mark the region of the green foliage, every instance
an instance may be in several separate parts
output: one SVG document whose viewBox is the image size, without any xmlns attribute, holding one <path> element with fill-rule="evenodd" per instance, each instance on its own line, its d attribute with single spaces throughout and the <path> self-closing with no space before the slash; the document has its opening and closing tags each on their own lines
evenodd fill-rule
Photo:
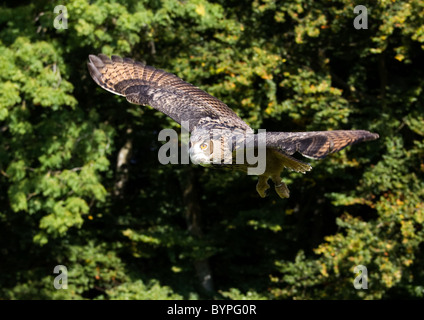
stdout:
<svg viewBox="0 0 424 320">
<path fill-rule="evenodd" d="M 137 280 L 134 282 L 128 282 L 114 288 L 106 292 L 109 299 L 118 300 L 179 300 L 183 298 L 180 295 L 173 293 L 171 289 L 166 286 L 162 286 L 156 281 L 152 281 L 146 286 L 141 280 Z"/>
<path fill-rule="evenodd" d="M 424 126 L 423 87 L 424 13 L 422 1 L 365 1 L 369 16 L 369 30 L 354 29 L 354 2 L 345 0 L 331 1 L 298 0 L 294 1 L 255 0 L 248 1 L 166 0 L 71 0 L 66 2 L 69 29 L 57 30 L 53 27 L 54 5 L 48 1 L 0 7 L 0 267 L 0 299 L 190 299 L 211 298 L 199 286 L 195 265 L 199 261 L 209 261 L 215 289 L 211 296 L 220 299 L 359 299 L 422 298 L 424 294 L 423 248 L 424 236 Z M 378 141 L 361 144 L 312 163 L 314 169 L 305 175 L 288 171 L 284 178 L 291 191 L 291 198 L 282 201 L 273 194 L 263 200 L 255 193 L 255 178 L 240 173 L 157 163 L 158 129 L 179 127 L 171 120 L 148 107 L 135 106 L 98 88 L 88 75 L 86 64 L 88 54 L 101 52 L 131 57 L 172 72 L 223 100 L 255 129 L 265 128 L 269 131 L 290 131 L 348 129 L 367 129 L 381 134 Z M 195 206 L 201 213 L 202 231 L 200 236 L 187 229 L 186 208 Z M 69 289 L 56 291 L 53 286 L 55 265 L 68 266 Z M 368 268 L 369 290 L 354 290 L 355 266 L 362 264 Z M 123 174 L 117 167 L 118 152 L 130 141 L 133 148 Z M 193 201 L 186 198 L 188 169 L 193 171 L 197 195 Z M 118 187 L 121 174 L 126 176 L 123 190 Z"/>
</svg>

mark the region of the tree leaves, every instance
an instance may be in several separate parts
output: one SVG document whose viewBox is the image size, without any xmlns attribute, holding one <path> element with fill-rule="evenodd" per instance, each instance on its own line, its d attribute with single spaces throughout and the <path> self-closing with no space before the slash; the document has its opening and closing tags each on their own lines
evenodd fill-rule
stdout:
<svg viewBox="0 0 424 320">
<path fill-rule="evenodd" d="M 152 1 L 73 0 L 66 3 L 69 16 L 68 30 L 53 29 L 54 12 L 50 2 L 0 8 L 0 213 L 0 249 L 4 263 L 0 264 L 0 296 L 9 299 L 180 299 L 209 297 L 199 291 L 193 262 L 209 259 L 217 298 L 240 299 L 342 299 L 419 298 L 423 296 L 422 248 L 424 215 L 424 135 L 422 49 L 424 40 L 422 3 L 417 0 L 407 2 L 385 1 L 366 5 L 373 22 L 366 31 L 353 29 L 353 4 L 349 1 L 325 3 L 307 0 L 287 1 Z M 201 213 L 202 237 L 194 237 L 187 228 L 183 193 L 186 171 L 179 165 L 161 166 L 157 161 L 157 132 L 162 128 L 176 127 L 175 123 L 147 107 L 134 106 L 97 88 L 89 77 L 85 65 L 88 54 L 101 53 L 127 56 L 172 72 L 223 100 L 255 129 L 290 131 L 342 129 L 366 129 L 380 133 L 380 140 L 352 147 L 313 164 L 314 169 L 306 175 L 287 172 L 283 179 L 290 182 L 291 198 L 285 201 L 273 197 L 258 199 L 254 178 L 237 173 L 195 168 L 199 196 L 195 204 Z M 120 171 L 127 175 L 119 197 L 114 195 L 117 173 L 117 154 L 128 141 L 132 141 L 131 157 Z M 60 264 L 69 267 L 69 290 L 54 290 L 52 268 Z M 353 289 L 354 266 L 365 265 L 369 272 L 369 290 Z"/>
</svg>

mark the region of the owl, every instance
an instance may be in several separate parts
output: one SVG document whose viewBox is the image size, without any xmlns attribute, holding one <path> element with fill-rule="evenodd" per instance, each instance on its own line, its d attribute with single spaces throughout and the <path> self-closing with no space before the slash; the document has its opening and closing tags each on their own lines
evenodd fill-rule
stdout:
<svg viewBox="0 0 424 320">
<path fill-rule="evenodd" d="M 265 197 L 271 180 L 278 195 L 282 198 L 289 198 L 289 190 L 280 175 L 285 168 L 303 173 L 312 169 L 310 165 L 292 156 L 297 152 L 308 158 L 319 159 L 355 143 L 377 139 L 380 135 L 363 130 L 345 130 L 298 132 L 266 132 L 254 133 L 253 129 L 223 102 L 191 84 L 184 81 L 175 75 L 134 60 L 117 56 L 109 57 L 103 54 L 89 55 L 88 69 L 92 78 L 100 87 L 117 95 L 123 96 L 131 103 L 139 105 L 148 105 L 165 114 L 183 126 L 190 132 L 189 152 L 192 163 L 213 167 L 234 169 L 258 175 L 256 190 L 261 197 Z M 248 160 L 249 153 L 251 158 L 258 159 L 257 163 Z M 259 168 L 259 160 L 263 160 L 263 167 Z"/>
</svg>

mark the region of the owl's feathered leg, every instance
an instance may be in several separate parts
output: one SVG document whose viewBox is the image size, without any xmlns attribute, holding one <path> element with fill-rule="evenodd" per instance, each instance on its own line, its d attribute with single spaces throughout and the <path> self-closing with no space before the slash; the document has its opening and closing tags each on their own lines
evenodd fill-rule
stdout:
<svg viewBox="0 0 424 320">
<path fill-rule="evenodd" d="M 279 175 L 273 175 L 271 178 L 274 183 L 276 192 L 280 197 L 281 198 L 289 198 L 290 193 L 288 188 Z"/>
<path fill-rule="evenodd" d="M 262 198 L 265 198 L 266 196 L 266 189 L 267 191 L 270 187 L 270 186 L 267 181 L 268 181 L 269 177 L 267 176 L 262 175 L 258 177 L 258 182 L 256 186 L 256 189 L 259 194 Z"/>
</svg>

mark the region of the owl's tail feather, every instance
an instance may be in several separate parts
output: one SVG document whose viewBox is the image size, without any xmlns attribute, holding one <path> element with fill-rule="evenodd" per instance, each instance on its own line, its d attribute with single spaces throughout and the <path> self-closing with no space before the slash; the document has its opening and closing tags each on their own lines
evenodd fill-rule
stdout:
<svg viewBox="0 0 424 320">
<path fill-rule="evenodd" d="M 277 151 L 274 153 L 279 157 L 281 162 L 284 166 L 286 168 L 297 172 L 306 173 L 306 172 L 311 170 L 312 166 L 307 163 L 301 161 L 289 155 L 283 154 Z"/>
</svg>

